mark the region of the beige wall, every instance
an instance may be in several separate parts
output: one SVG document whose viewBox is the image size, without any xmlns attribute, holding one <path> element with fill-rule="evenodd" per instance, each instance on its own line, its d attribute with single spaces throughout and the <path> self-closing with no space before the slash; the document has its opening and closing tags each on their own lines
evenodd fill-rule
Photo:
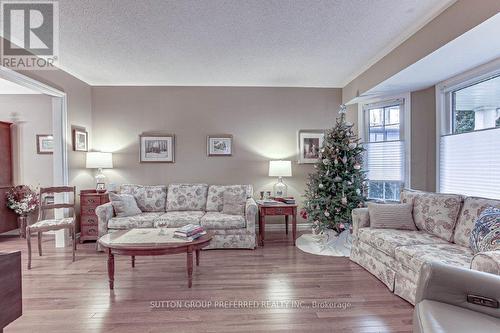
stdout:
<svg viewBox="0 0 500 333">
<path fill-rule="evenodd" d="M 52 103 L 50 97 L 43 95 L 0 95 L 0 120 L 11 122 L 15 112 L 17 121 L 12 127 L 14 174 L 14 182 L 16 185 L 21 184 L 27 184 L 35 187 L 40 186 L 51 186 L 53 182 L 53 162 L 52 155 L 44 154 L 37 154 L 36 134 L 52 134 Z"/>
<path fill-rule="evenodd" d="M 498 13 L 500 10 L 500 1 L 496 0 L 458 0 L 425 26 L 380 60 L 373 65 L 367 70 L 353 80 L 343 88 L 343 102 L 346 103 L 414 63 L 476 26 Z"/>
<path fill-rule="evenodd" d="M 89 133 L 89 146 L 91 146 L 92 140 L 92 118 L 91 87 L 82 81 L 61 70 L 45 70 L 41 71 L 23 71 L 20 73 L 67 93 L 68 105 L 67 116 L 68 122 L 67 135 L 68 139 L 67 146 L 68 151 L 69 177 L 69 184 L 77 186 L 77 190 L 95 188 L 93 175 L 89 170 L 85 169 L 85 158 L 86 154 L 83 152 L 73 152 L 71 137 L 72 139 L 71 126 L 76 126 L 85 127 Z"/>
<path fill-rule="evenodd" d="M 417 91 L 411 93 L 411 187 L 418 190 L 432 191 L 436 191 L 436 115 L 435 92 L 435 87 L 433 86 L 423 90 Z"/>
<path fill-rule="evenodd" d="M 299 129 L 323 129 L 333 126 L 341 98 L 341 89 L 285 88 L 238 88 L 216 87 L 93 87 L 93 140 L 95 149 L 114 152 L 115 169 L 106 171 L 110 181 L 114 183 L 165 184 L 177 182 L 205 182 L 211 184 L 253 184 L 256 192 L 263 190 L 271 190 L 275 179 L 267 176 L 268 161 L 274 159 L 297 159 L 297 133 Z M 145 132 L 155 132 L 172 133 L 176 135 L 175 164 L 139 163 L 139 134 Z M 206 136 L 210 134 L 227 134 L 234 135 L 234 155 L 230 157 L 206 157 Z M 289 194 L 299 198 L 303 193 L 307 174 L 314 170 L 311 165 L 300 165 L 294 162 L 292 167 L 293 177 L 285 180 L 289 187 Z"/>
</svg>

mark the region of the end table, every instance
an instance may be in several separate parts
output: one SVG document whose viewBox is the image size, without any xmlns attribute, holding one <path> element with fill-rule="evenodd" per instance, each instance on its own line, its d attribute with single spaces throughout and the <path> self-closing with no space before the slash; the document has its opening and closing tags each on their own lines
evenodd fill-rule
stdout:
<svg viewBox="0 0 500 333">
<path fill-rule="evenodd" d="M 264 247 L 265 231 L 265 216 L 285 216 L 285 227 L 286 233 L 288 236 L 288 228 L 289 216 L 292 215 L 292 229 L 293 245 L 295 246 L 296 235 L 297 227 L 297 204 L 289 204 L 282 203 L 278 204 L 258 204 L 259 212 L 259 245 Z"/>
</svg>

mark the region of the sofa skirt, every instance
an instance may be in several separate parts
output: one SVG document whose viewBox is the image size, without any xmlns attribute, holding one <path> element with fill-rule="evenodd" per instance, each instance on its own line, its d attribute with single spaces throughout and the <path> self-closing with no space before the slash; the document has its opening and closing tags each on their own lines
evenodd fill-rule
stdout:
<svg viewBox="0 0 500 333">
<path fill-rule="evenodd" d="M 384 283 L 391 292 L 393 292 L 396 272 L 383 263 L 359 248 L 359 246 L 353 246 L 351 252 L 350 259 L 364 268 Z"/>
</svg>

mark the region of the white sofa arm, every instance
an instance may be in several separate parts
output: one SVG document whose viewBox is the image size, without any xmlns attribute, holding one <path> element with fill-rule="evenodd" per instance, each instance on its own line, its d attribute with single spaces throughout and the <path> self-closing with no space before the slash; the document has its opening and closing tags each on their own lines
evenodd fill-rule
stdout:
<svg viewBox="0 0 500 333">
<path fill-rule="evenodd" d="M 370 221 L 369 217 L 368 208 L 356 208 L 352 210 L 352 221 L 353 237 L 357 237 L 358 232 L 359 228 L 368 227 L 370 226 Z"/>
<path fill-rule="evenodd" d="M 500 275 L 500 250 L 496 250 L 494 251 L 490 251 L 477 253 L 473 258 L 471 262 L 471 269 L 485 272 L 497 275 Z"/>
<path fill-rule="evenodd" d="M 246 222 L 246 226 L 247 230 L 253 232 L 251 233 L 255 233 L 255 222 L 258 209 L 257 205 L 254 199 L 252 198 L 248 198 L 246 202 L 245 210 Z"/>
<path fill-rule="evenodd" d="M 112 204 L 109 202 L 107 203 L 96 207 L 95 211 L 98 218 L 98 236 L 100 237 L 108 233 L 108 223 L 110 219 L 114 216 L 114 212 Z"/>
</svg>

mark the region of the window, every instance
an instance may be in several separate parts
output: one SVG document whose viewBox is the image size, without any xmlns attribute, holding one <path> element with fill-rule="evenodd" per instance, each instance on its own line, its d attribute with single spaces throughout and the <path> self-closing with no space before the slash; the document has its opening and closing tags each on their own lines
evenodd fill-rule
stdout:
<svg viewBox="0 0 500 333">
<path fill-rule="evenodd" d="M 443 122 L 439 144 L 439 188 L 440 192 L 456 193 L 500 199 L 500 76 L 493 76 L 468 82 L 466 86 L 460 86 L 450 87 L 442 93 L 446 102 L 441 118 Z M 447 124 L 447 120 L 452 124 Z"/>
<path fill-rule="evenodd" d="M 368 198 L 376 200 L 398 201 L 400 197 L 400 189 L 405 183 L 405 164 L 404 123 L 404 99 L 399 99 L 375 104 L 368 104 L 363 107 L 365 128 L 365 146 L 367 151 L 365 161 L 365 169 L 367 170 L 368 186 Z"/>
</svg>

